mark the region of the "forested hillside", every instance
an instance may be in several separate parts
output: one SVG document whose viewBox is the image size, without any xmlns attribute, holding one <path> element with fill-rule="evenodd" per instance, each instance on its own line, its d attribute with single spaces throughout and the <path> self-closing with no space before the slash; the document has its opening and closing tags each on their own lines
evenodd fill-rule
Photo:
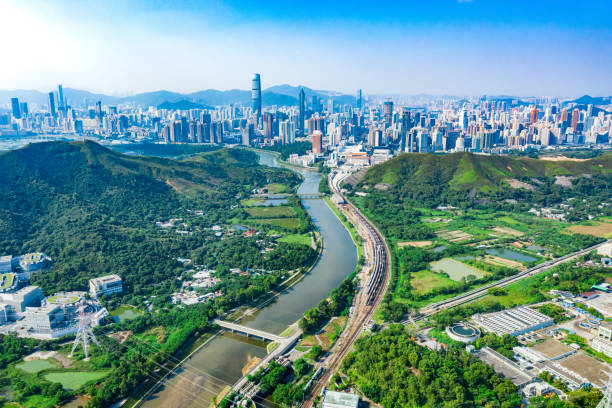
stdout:
<svg viewBox="0 0 612 408">
<path fill-rule="evenodd" d="M 208 230 L 212 224 L 226 222 L 241 211 L 236 206 L 252 189 L 274 182 L 296 186 L 300 179 L 290 171 L 259 166 L 254 153 L 237 149 L 222 149 L 178 161 L 160 158 L 129 156 L 114 152 L 92 142 L 53 142 L 35 144 L 0 155 L 0 253 L 16 255 L 31 251 L 44 251 L 56 261 L 50 272 L 36 275 L 32 283 L 41 285 L 45 291 L 85 289 L 88 278 L 109 273 L 118 273 L 125 281 L 127 292 L 148 293 L 152 284 L 160 284 L 163 280 L 173 276 L 181 265 L 175 258 L 194 256 L 196 261 L 210 261 L 208 248 L 225 253 L 241 266 L 241 251 L 233 251 L 237 243 L 231 239 L 222 241 Z M 180 235 L 161 230 L 154 223 L 182 216 L 195 233 Z M 256 257 L 249 254 L 248 267 L 264 267 L 279 264 L 274 251 L 265 256 L 256 251 Z M 295 255 L 289 267 L 297 266 L 311 253 Z M 297 246 L 283 243 L 285 254 Z M 189 210 L 202 210 L 201 216 L 190 216 Z M 224 264 L 225 258 L 215 258 L 215 264 Z"/>
<path fill-rule="evenodd" d="M 387 190 L 393 192 L 399 200 L 413 200 L 426 206 L 447 204 L 465 207 L 479 201 L 490 201 L 508 198 L 527 198 L 538 201 L 554 201 L 563 193 L 563 186 L 559 184 L 557 176 L 566 176 L 577 177 L 572 183 L 574 191 L 583 191 L 605 187 L 609 187 L 612 179 L 612 154 L 608 154 L 588 160 L 577 161 L 569 160 L 550 161 L 527 158 L 513 158 L 505 156 L 494 156 L 476 155 L 469 153 L 457 153 L 446 155 L 420 154 L 405 154 L 369 169 L 355 189 Z"/>
</svg>

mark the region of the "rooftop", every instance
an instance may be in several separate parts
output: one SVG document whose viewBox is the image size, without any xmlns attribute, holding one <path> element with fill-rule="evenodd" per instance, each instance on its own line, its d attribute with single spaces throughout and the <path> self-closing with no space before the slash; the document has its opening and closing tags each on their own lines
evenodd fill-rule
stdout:
<svg viewBox="0 0 612 408">
<path fill-rule="evenodd" d="M 331 391 L 326 391 L 324 400 L 322 404 L 331 404 L 337 406 L 349 407 L 356 408 L 359 403 L 359 396 L 355 394 L 346 393 Z"/>
<path fill-rule="evenodd" d="M 574 349 L 566 345 L 555 339 L 548 339 L 541 343 L 535 345 L 530 348 L 540 353 L 545 357 L 549 359 L 553 359 L 558 358 L 563 355 L 574 351 Z"/>
</svg>

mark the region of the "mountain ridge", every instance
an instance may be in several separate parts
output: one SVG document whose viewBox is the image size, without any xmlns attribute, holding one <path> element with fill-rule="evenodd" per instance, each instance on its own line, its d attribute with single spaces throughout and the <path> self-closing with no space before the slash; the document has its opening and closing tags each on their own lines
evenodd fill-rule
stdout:
<svg viewBox="0 0 612 408">
<path fill-rule="evenodd" d="M 248 106 L 251 102 L 251 91 L 236 89 L 224 90 L 209 89 L 187 93 L 182 93 L 165 90 L 160 90 L 140 93 L 129 96 L 120 97 L 66 87 L 62 90 L 69 104 L 78 107 L 92 105 L 98 100 L 107 105 L 131 104 L 138 106 L 157 106 L 163 103 L 175 103 L 183 100 L 189 102 L 209 106 L 226 105 L 230 104 Z M 262 91 L 262 102 L 264 106 L 290 106 L 297 105 L 300 86 L 295 87 L 286 85 L 273 86 Z M 9 103 L 11 97 L 17 97 L 22 102 L 35 103 L 41 105 L 48 105 L 48 93 L 41 92 L 36 90 L 0 90 L 0 103 Z M 355 97 L 332 91 L 318 91 L 304 87 L 308 99 L 317 94 L 324 102 L 329 98 L 333 99 L 335 104 L 355 104 Z"/>
</svg>

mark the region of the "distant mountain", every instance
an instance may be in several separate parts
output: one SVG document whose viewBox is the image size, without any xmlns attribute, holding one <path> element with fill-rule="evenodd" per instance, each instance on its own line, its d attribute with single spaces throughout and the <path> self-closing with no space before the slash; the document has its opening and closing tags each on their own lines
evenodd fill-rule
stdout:
<svg viewBox="0 0 612 408">
<path fill-rule="evenodd" d="M 251 91 L 235 89 L 225 91 L 210 89 L 185 94 L 164 90 L 142 93 L 124 97 L 117 97 L 64 87 L 64 94 L 69 104 L 77 107 L 92 106 L 96 101 L 100 101 L 105 105 L 112 105 L 127 104 L 139 106 L 158 106 L 164 103 L 190 102 L 197 105 L 216 106 L 232 104 L 245 106 L 251 104 Z M 297 105 L 300 86 L 296 87 L 288 85 L 278 85 L 262 91 L 262 102 L 264 106 L 290 106 Z M 33 90 L 0 90 L 0 104 L 8 104 L 12 97 L 17 97 L 21 101 L 41 105 L 48 105 L 48 94 Z M 307 99 L 317 94 L 324 102 L 331 97 L 336 104 L 355 104 L 355 97 L 331 91 L 317 91 L 304 87 Z"/>
<path fill-rule="evenodd" d="M 581 105 L 586 105 L 590 104 L 595 105 L 608 105 L 612 104 L 612 96 L 604 97 L 593 97 L 589 95 L 585 95 L 583 96 L 578 98 L 567 103 L 575 103 Z"/>
<path fill-rule="evenodd" d="M 175 110 L 181 110 L 200 109 L 204 109 L 208 108 L 208 106 L 193 102 L 185 100 L 181 100 L 176 102 L 172 102 L 166 101 L 158 105 L 158 109 Z"/>
<path fill-rule="evenodd" d="M 304 89 L 305 96 L 308 100 L 314 95 L 322 99 L 325 103 L 329 98 L 333 99 L 335 104 L 348 104 L 352 105 L 356 103 L 356 99 L 354 96 L 340 93 L 339 92 L 322 90 L 315 90 L 305 86 L 293 86 L 286 84 L 278 85 L 267 88 L 265 92 L 272 92 L 293 97 L 298 101 L 300 89 Z"/>
</svg>

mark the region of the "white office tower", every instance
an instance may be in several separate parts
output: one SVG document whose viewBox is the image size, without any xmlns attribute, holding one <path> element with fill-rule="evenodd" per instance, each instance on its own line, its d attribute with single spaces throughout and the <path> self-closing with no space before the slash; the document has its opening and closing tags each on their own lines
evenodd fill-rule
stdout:
<svg viewBox="0 0 612 408">
<path fill-rule="evenodd" d="M 468 124 L 468 119 L 467 112 L 466 110 L 462 110 L 460 116 L 460 127 L 463 131 L 467 130 Z"/>
</svg>

